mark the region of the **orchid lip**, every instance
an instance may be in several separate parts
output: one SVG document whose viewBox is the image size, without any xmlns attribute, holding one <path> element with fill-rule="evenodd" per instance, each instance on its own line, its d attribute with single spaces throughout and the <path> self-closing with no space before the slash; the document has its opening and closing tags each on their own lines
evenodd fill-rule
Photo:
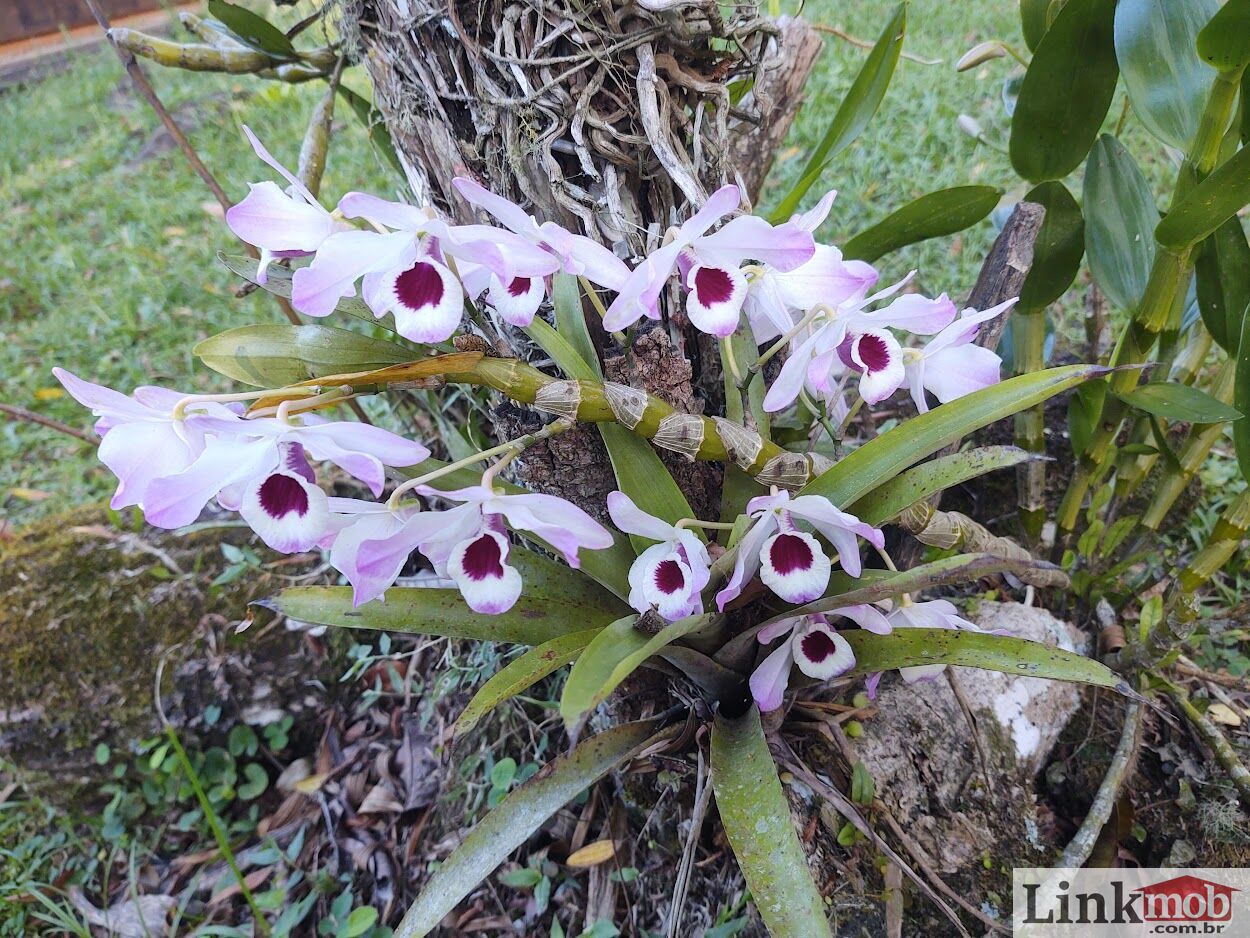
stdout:
<svg viewBox="0 0 1250 938">
<path fill-rule="evenodd" d="M 260 485 L 258 494 L 260 506 L 266 513 L 275 518 L 282 518 L 292 513 L 302 517 L 307 513 L 309 506 L 308 495 L 297 479 L 285 473 L 276 473 L 271 475 Z"/>
<path fill-rule="evenodd" d="M 397 300 L 409 309 L 421 309 L 428 306 L 435 306 L 443 299 L 444 287 L 442 279 L 431 263 L 419 260 L 416 264 L 396 277 L 394 290 Z"/>
</svg>

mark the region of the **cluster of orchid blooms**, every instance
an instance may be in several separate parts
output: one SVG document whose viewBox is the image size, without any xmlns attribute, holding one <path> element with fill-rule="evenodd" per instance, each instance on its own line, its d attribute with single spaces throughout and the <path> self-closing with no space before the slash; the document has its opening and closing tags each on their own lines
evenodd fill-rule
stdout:
<svg viewBox="0 0 1250 938">
<path fill-rule="evenodd" d="M 546 297 L 549 275 L 566 271 L 616 294 L 603 319 L 610 332 L 660 315 L 660 298 L 675 270 L 685 291 L 685 313 L 696 328 L 723 339 L 737 330 L 744 315 L 756 340 L 790 352 L 763 403 L 768 411 L 784 410 L 803 394 L 838 419 L 851 380 L 865 403 L 881 402 L 907 382 L 918 409 L 926 411 L 925 390 L 944 402 L 998 381 L 999 359 L 973 342 L 979 326 L 1011 305 L 959 314 L 951 300 L 901 292 L 908 279 L 873 294 L 878 272 L 812 239 L 832 206 L 833 192 L 812 210 L 778 226 L 747 214 L 716 225 L 741 205 L 737 186 L 724 186 L 633 269 L 604 246 L 550 222 L 539 223 L 522 208 L 466 179 L 455 179 L 456 191 L 503 225 L 449 225 L 425 209 L 350 192 L 331 213 L 244 128 L 257 154 L 289 183 L 260 182 L 225 217 L 234 233 L 260 250 L 259 281 L 276 258 L 313 257 L 293 273 L 292 303 L 302 314 L 325 316 L 358 291 L 377 318 L 392 314 L 397 333 L 420 344 L 446 342 L 460 327 L 466 300 L 484 304 L 509 325 L 528 326 Z M 504 493 L 493 481 L 514 450 L 485 471 L 479 485 L 450 491 L 431 486 L 439 471 L 404 482 L 384 501 L 329 496 L 318 484 L 314 463 L 330 462 L 382 496 L 387 468 L 415 467 L 431 456 L 426 446 L 365 423 L 328 420 L 312 412 L 327 394 L 246 411 L 242 402 L 268 393 L 194 395 L 142 386 L 128 396 L 55 369 L 66 390 L 98 417 L 99 458 L 119 479 L 112 507 L 139 506 L 150 524 L 170 529 L 193 523 L 211 500 L 241 516 L 269 547 L 287 554 L 321 548 L 351 585 L 356 605 L 382 598 L 416 551 L 430 561 L 439 585 L 456 587 L 474 612 L 499 615 L 512 607 L 524 589 L 519 571 L 509 564 L 509 529 L 531 533 L 578 568 L 578 551 L 608 549 L 615 536 L 584 511 L 555 495 Z M 882 550 L 882 533 L 819 497 L 776 490 L 748 502 L 749 527 L 736 545 L 733 571 L 713 601 L 722 612 L 756 576 L 781 600 L 799 605 L 820 598 L 827 588 L 833 563 L 815 534 L 825 538 L 847 575 L 861 575 L 859 537 Z M 875 633 L 902 627 L 974 628 L 947 601 L 904 602 L 900 606 L 857 606 L 784 620 L 759 631 L 761 644 L 785 638 L 751 675 L 751 689 L 762 710 L 780 707 L 793 664 L 811 678 L 826 680 L 854 667 L 854 654 L 828 620 L 838 616 Z M 629 572 L 630 606 L 672 621 L 703 613 L 712 560 L 694 518 L 673 524 L 645 513 L 623 492 L 612 492 L 606 509 L 618 530 L 656 542 L 637 556 Z M 902 348 L 892 329 L 933 337 L 922 349 Z M 456 503 L 454 508 L 434 512 L 409 496 Z M 933 676 L 935 666 L 903 669 L 907 681 Z"/>
</svg>

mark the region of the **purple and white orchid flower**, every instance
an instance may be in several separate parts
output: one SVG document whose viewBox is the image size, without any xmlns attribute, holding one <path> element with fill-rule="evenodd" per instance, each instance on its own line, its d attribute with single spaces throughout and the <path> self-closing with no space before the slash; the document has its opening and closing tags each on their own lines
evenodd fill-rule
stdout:
<svg viewBox="0 0 1250 938">
<path fill-rule="evenodd" d="M 707 233 L 719 220 L 739 207 L 741 201 L 739 187 L 728 184 L 710 195 L 704 206 L 682 225 L 670 231 L 670 237 L 629 275 L 604 317 L 604 327 L 610 331 L 624 329 L 643 317 L 659 319 L 659 296 L 676 266 L 688 291 L 686 310 L 691 322 L 702 331 L 723 338 L 735 331 L 748 290 L 747 278 L 740 268 L 747 259 L 755 259 L 785 273 L 807 263 L 816 250 L 810 231 L 790 222 L 776 227 L 758 216 L 745 215 L 732 219 L 711 235 Z"/>
<path fill-rule="evenodd" d="M 191 415 L 185 419 L 209 437 L 200 455 L 182 471 L 156 479 L 149 485 L 143 508 L 149 522 L 159 527 L 174 528 L 193 522 L 210 499 L 216 497 L 223 507 L 240 511 L 264 541 L 276 549 L 291 552 L 310 548 L 323 537 L 330 517 L 324 494 L 318 487 L 308 458 L 333 462 L 380 494 L 385 481 L 384 466 L 411 466 L 430 457 L 427 447 L 380 428 L 355 422 L 329 422 L 311 414 L 298 417 L 299 423 L 270 418 L 241 419 Z"/>
<path fill-rule="evenodd" d="M 980 630 L 978 626 L 959 615 L 956 607 L 947 600 L 938 600 L 915 602 L 905 600 L 895 607 L 887 617 L 893 628 L 927 628 Z M 905 682 L 910 684 L 926 680 L 933 680 L 945 670 L 946 665 L 936 664 L 900 668 L 899 673 Z"/>
<path fill-rule="evenodd" d="M 929 411 L 924 392 L 929 390 L 942 404 L 998 383 L 1001 376 L 1001 359 L 994 352 L 973 343 L 978 334 L 981 324 L 1004 313 L 1016 303 L 1018 299 L 1014 298 L 982 312 L 966 308 L 961 316 L 940 332 L 922 349 L 903 350 L 902 362 L 911 395 L 920 414 Z"/>
<path fill-rule="evenodd" d="M 417 512 L 404 519 L 390 535 L 363 540 L 356 551 L 355 605 L 359 605 L 382 594 L 398 575 L 411 551 L 418 550 L 429 559 L 437 573 L 454 581 L 469 606 L 478 613 L 497 614 L 509 610 L 520 595 L 522 582 L 519 571 L 507 564 L 510 544 L 504 524 L 535 534 L 560 552 L 572 568 L 579 567 L 578 549 L 605 549 L 614 542 L 610 532 L 579 508 L 558 497 L 540 494 L 501 495 L 485 486 L 445 491 L 421 484 L 414 490 L 422 495 L 462 502 L 458 507 L 442 512 Z"/>
<path fill-rule="evenodd" d="M 797 664 L 802 673 L 817 680 L 828 680 L 849 671 L 856 663 L 854 653 L 846 639 L 829 625 L 826 616 L 817 614 L 782 620 L 759 631 L 757 638 L 761 644 L 768 644 L 784 634 L 785 640 L 760 663 L 749 679 L 750 690 L 761 712 L 776 710 L 782 705 L 793 665 Z"/>
<path fill-rule="evenodd" d="M 870 404 L 882 400 L 899 387 L 903 379 L 902 350 L 887 328 L 900 329 L 914 334 L 933 335 L 949 325 L 956 315 L 956 307 L 944 293 L 935 300 L 916 294 L 903 294 L 883 308 L 870 311 L 868 307 L 895 294 L 913 278 L 914 274 L 874 294 L 854 296 L 814 317 L 810 328 L 794 336 L 787 360 L 766 395 L 763 404 L 765 411 L 777 412 L 791 405 L 805 388 L 815 397 L 828 398 L 838 392 L 838 379 L 848 367 L 859 372 L 861 393 Z"/>
<path fill-rule="evenodd" d="M 793 603 L 806 603 L 822 595 L 828 583 L 832 565 L 816 538 L 795 525 L 795 518 L 808 522 L 833 545 L 843 569 L 852 576 L 859 576 L 862 570 L 857 535 L 880 548 L 884 546 L 884 534 L 854 516 L 838 509 L 825 497 L 810 495 L 790 496 L 788 492 L 778 490 L 775 494 L 753 498 L 747 505 L 747 513 L 757 518 L 738 543 L 734 568 L 727 583 L 716 596 L 718 610 L 723 611 L 726 605 L 738 596 L 758 571 L 764 584 L 783 600 Z"/>
<path fill-rule="evenodd" d="M 610 250 L 587 236 L 574 234 L 552 221 L 540 223 L 520 206 L 465 177 L 456 177 L 452 183 L 459 194 L 473 205 L 486 211 L 511 232 L 553 258 L 556 264 L 548 272 L 560 271 L 585 278 L 596 285 L 615 291 L 620 290 L 629 276 L 629 267 Z M 499 306 L 500 294 L 506 293 L 516 298 L 529 297 L 536 288 L 531 284 L 505 279 L 490 282 L 491 299 L 502 316 L 510 322 L 509 313 Z M 513 310 L 521 306 L 519 298 L 513 306 Z M 536 310 L 542 294 L 532 306 Z M 522 318 L 514 310 L 512 316 Z"/>
<path fill-rule="evenodd" d="M 710 560 L 706 546 L 692 530 L 678 527 L 644 512 L 624 492 L 614 491 L 607 496 L 607 508 L 614 524 L 623 532 L 658 541 L 638 555 L 629 572 L 629 604 L 640 613 L 655 610 L 669 622 L 704 612 L 700 591 L 708 584 Z"/>
<path fill-rule="evenodd" d="M 137 387 L 130 397 L 109 388 L 86 381 L 61 368 L 53 368 L 53 374 L 71 396 L 98 417 L 94 430 L 102 437 L 98 457 L 118 479 L 118 486 L 109 504 L 115 509 L 143 505 L 148 488 L 155 479 L 179 473 L 191 465 L 204 449 L 207 435 L 197 422 L 178 419 L 174 415 L 174 407 L 189 396 L 180 392 L 152 386 Z M 202 402 L 195 405 L 195 413 L 233 419 L 235 413 L 223 404 Z"/>
<path fill-rule="evenodd" d="M 350 226 L 336 219 L 318 200 L 299 179 L 274 158 L 245 124 L 242 129 L 258 157 L 289 183 L 285 190 L 272 181 L 250 184 L 248 196 L 225 212 L 225 220 L 232 232 L 245 242 L 258 248 L 261 253 L 257 271 L 257 283 L 266 284 L 268 267 L 276 258 L 304 256 L 316 252 L 325 241 L 338 231 L 348 230 Z"/>
<path fill-rule="evenodd" d="M 797 325 L 808 311 L 820 304 L 835 306 L 866 295 L 879 279 L 879 273 L 870 265 L 861 261 L 845 261 L 838 247 L 816 243 L 809 261 L 789 271 L 782 271 L 764 264 L 749 280 L 744 308 L 756 342 L 764 342 L 783 335 Z M 791 224 L 812 234 L 828 215 L 837 191 L 830 190 L 810 211 L 792 216 Z"/>
</svg>

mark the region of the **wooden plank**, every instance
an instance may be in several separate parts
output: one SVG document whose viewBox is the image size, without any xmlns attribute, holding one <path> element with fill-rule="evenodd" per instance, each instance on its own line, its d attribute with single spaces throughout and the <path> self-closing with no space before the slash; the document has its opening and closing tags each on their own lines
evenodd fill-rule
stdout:
<svg viewBox="0 0 1250 938">
<path fill-rule="evenodd" d="M 92 24 L 94 20 L 82 0 L 3 0 L 0 4 L 0 42 L 16 41 Z M 161 0 L 103 0 L 103 7 L 111 19 L 161 9 Z"/>
</svg>

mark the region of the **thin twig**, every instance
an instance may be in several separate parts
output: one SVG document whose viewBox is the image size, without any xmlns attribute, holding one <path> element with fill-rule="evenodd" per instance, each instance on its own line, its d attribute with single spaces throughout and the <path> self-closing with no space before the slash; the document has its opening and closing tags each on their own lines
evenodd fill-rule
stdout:
<svg viewBox="0 0 1250 938">
<path fill-rule="evenodd" d="M 1232 675 L 1209 671 L 1201 668 L 1182 655 L 1172 667 L 1177 674 L 1187 677 L 1196 678 L 1229 688 L 1246 692 L 1250 692 L 1250 680 Z"/>
<path fill-rule="evenodd" d="M 676 938 L 680 933 L 680 927 L 702 827 L 713 791 L 702 748 L 698 747 L 698 778 L 689 833 L 677 871 L 666 927 L 667 938 Z"/>
<path fill-rule="evenodd" d="M 99 445 L 100 439 L 95 433 L 78 429 L 63 423 L 18 406 L 0 403 L 0 412 L 12 418 L 40 425 L 74 437 L 85 442 L 95 445 Z"/>
<path fill-rule="evenodd" d="M 1205 743 L 1212 751 L 1235 785 L 1243 802 L 1250 808 L 1250 773 L 1219 727 L 1194 707 L 1187 694 L 1183 689 L 1169 683 L 1165 686 L 1168 693 L 1175 703 L 1180 714 L 1188 720 Z"/>
<path fill-rule="evenodd" d="M 110 22 L 97 0 L 84 0 L 108 39 L 134 86 L 157 114 L 165 128 L 193 169 L 205 184 L 221 207 L 223 212 L 231 208 L 232 203 L 216 178 L 203 162 L 173 117 L 160 100 L 143 70 L 132 53 L 118 45 L 110 33 Z M 300 324 L 300 318 L 286 299 L 278 297 L 277 301 L 287 319 L 294 325 Z M 259 253 L 254 246 L 244 243 L 250 256 L 259 259 Z"/>
<path fill-rule="evenodd" d="M 1118 799 L 1120 790 L 1134 763 L 1142 726 L 1143 706 L 1134 700 L 1127 704 L 1121 736 L 1115 752 L 1088 812 L 1080 827 L 1065 849 L 1057 868 L 1081 868 L 1087 860 Z"/>
<path fill-rule="evenodd" d="M 969 728 L 981 773 L 986 787 L 986 792 L 989 797 L 993 798 L 993 787 L 990 781 L 985 754 L 978 731 L 977 722 L 969 701 L 960 684 L 953 669 L 947 667 L 945 675 Z"/>
</svg>

